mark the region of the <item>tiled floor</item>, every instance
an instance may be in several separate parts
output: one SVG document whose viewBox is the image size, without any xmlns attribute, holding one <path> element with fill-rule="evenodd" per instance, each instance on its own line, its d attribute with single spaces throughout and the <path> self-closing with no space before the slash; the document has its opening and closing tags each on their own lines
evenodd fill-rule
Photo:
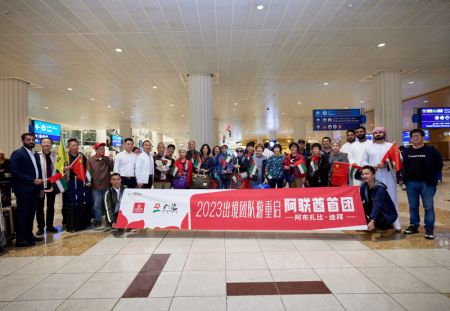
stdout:
<svg viewBox="0 0 450 311">
<path fill-rule="evenodd" d="M 215 310 L 383 310 L 450 310 L 450 202 L 450 188 L 448 182 L 439 187 L 436 199 L 437 228 L 435 241 L 424 240 L 423 235 L 407 236 L 397 234 L 390 238 L 358 232 L 201 232 L 151 231 L 129 232 L 115 237 L 108 232 L 88 231 L 74 234 L 62 233 L 47 236 L 47 243 L 28 249 L 10 249 L 0 260 L 0 310 Z M 399 189 L 403 226 L 409 223 L 405 193 Z"/>
</svg>

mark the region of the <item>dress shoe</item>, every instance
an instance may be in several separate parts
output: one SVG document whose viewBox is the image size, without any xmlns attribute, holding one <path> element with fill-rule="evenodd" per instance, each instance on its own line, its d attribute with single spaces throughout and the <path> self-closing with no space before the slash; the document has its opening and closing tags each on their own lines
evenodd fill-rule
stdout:
<svg viewBox="0 0 450 311">
<path fill-rule="evenodd" d="M 37 237 L 38 236 L 44 235 L 44 230 L 42 229 L 38 229 L 38 231 L 36 233 Z"/>
<path fill-rule="evenodd" d="M 58 229 L 54 227 L 50 227 L 46 228 L 46 230 L 47 232 L 56 233 L 58 232 Z"/>
<path fill-rule="evenodd" d="M 40 242 L 44 241 L 44 238 L 40 237 L 35 237 L 34 235 L 33 240 L 35 242 Z"/>
<path fill-rule="evenodd" d="M 15 247 L 27 247 L 34 246 L 35 244 L 35 242 L 21 241 L 20 242 L 16 242 L 15 245 Z"/>
</svg>

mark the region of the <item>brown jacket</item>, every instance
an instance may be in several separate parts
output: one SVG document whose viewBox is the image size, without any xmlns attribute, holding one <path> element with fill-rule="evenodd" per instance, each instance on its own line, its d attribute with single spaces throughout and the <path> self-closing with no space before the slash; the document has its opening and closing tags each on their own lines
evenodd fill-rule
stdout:
<svg viewBox="0 0 450 311">
<path fill-rule="evenodd" d="M 107 156 L 102 156 L 101 160 L 95 156 L 91 156 L 93 157 L 88 158 L 88 162 L 92 171 L 92 180 L 91 182 L 93 190 L 97 190 L 108 189 L 110 185 L 110 177 L 113 170 L 113 160 Z"/>
</svg>

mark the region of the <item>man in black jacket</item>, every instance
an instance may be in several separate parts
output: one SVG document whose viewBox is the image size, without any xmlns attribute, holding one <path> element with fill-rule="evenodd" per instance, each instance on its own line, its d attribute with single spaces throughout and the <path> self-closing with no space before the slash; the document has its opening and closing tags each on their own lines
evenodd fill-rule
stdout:
<svg viewBox="0 0 450 311">
<path fill-rule="evenodd" d="M 410 215 L 410 226 L 403 233 L 408 234 L 419 233 L 420 218 L 419 211 L 419 200 L 421 196 L 425 213 L 424 217 L 425 233 L 424 237 L 427 239 L 434 239 L 434 225 L 435 221 L 434 202 L 434 197 L 438 180 L 437 176 L 441 172 L 443 165 L 442 158 L 438 150 L 430 146 L 424 145 L 424 138 L 425 134 L 423 130 L 419 129 L 410 130 L 411 147 L 405 149 L 403 153 L 404 179 L 408 199 Z"/>
<path fill-rule="evenodd" d="M 121 200 L 122 198 L 125 187 L 121 183 L 121 176 L 117 173 L 112 173 L 110 180 L 111 187 L 106 191 L 104 198 L 105 207 L 106 211 L 106 219 L 109 225 L 111 225 L 112 230 L 115 231 L 117 230 L 116 226 L 116 222 Z"/>
<path fill-rule="evenodd" d="M 17 205 L 16 216 L 16 247 L 33 246 L 36 241 L 41 241 L 44 239 L 35 237 L 32 232 L 34 218 L 40 197 L 43 195 L 43 183 L 42 174 L 39 157 L 33 150 L 35 146 L 35 137 L 33 133 L 25 133 L 21 135 L 23 146 L 12 153 L 10 161 L 10 165 L 12 177 L 12 188 L 16 196 Z"/>
</svg>

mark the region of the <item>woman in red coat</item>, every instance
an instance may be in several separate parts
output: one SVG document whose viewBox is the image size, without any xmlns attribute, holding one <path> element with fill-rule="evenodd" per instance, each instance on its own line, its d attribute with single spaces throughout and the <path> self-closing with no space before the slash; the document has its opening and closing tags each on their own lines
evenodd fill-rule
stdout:
<svg viewBox="0 0 450 311">
<path fill-rule="evenodd" d="M 172 170 L 172 174 L 174 177 L 172 184 L 174 189 L 189 189 L 191 185 L 192 178 L 193 166 L 192 161 L 186 159 L 187 153 L 185 149 L 179 149 L 179 158 L 175 161 L 174 166 Z"/>
<path fill-rule="evenodd" d="M 291 153 L 286 156 L 284 163 L 284 168 L 285 174 L 289 183 L 289 188 L 299 188 L 303 187 L 307 172 L 306 161 L 302 154 L 298 152 L 299 148 L 298 143 L 292 142 L 289 146 Z"/>
</svg>

